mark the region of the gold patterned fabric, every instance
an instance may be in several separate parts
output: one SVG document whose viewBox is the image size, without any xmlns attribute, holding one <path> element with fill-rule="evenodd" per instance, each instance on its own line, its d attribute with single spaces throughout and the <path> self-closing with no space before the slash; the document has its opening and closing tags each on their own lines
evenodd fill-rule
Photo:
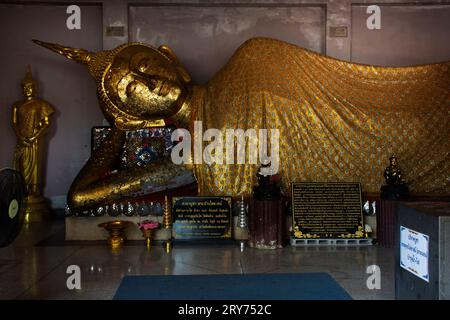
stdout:
<svg viewBox="0 0 450 320">
<path fill-rule="evenodd" d="M 225 136 L 225 129 L 275 128 L 280 130 L 280 175 L 283 189 L 288 192 L 291 182 L 310 181 L 330 182 L 335 181 L 361 181 L 363 192 L 378 192 L 384 182 L 383 173 L 392 152 L 398 156 L 400 166 L 413 194 L 450 194 L 449 120 L 450 104 L 450 62 L 412 67 L 378 67 L 349 63 L 321 55 L 281 41 L 257 37 L 248 41 L 241 46 L 222 69 L 199 91 L 202 95 L 194 104 L 193 120 L 202 120 L 204 129 L 219 128 Z M 257 165 L 211 165 L 203 164 L 194 166 L 201 194 L 208 195 L 231 195 L 250 194 L 256 181 Z"/>
</svg>

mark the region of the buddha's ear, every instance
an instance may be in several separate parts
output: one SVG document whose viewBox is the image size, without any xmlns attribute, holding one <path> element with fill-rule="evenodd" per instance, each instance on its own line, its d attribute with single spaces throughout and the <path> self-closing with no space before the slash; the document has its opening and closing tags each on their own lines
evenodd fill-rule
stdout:
<svg viewBox="0 0 450 320">
<path fill-rule="evenodd" d="M 176 64 L 177 69 L 185 82 L 188 83 L 192 80 L 190 76 L 186 70 L 182 65 L 175 54 L 172 49 L 165 45 L 160 45 L 162 46 L 159 46 L 158 50 L 166 56 L 172 61 Z"/>
<path fill-rule="evenodd" d="M 177 57 L 173 51 L 173 50 L 169 48 L 169 47 L 165 45 L 162 45 L 158 47 L 158 51 L 159 51 L 165 55 L 171 60 L 176 63 L 179 63 L 179 61 Z"/>
</svg>

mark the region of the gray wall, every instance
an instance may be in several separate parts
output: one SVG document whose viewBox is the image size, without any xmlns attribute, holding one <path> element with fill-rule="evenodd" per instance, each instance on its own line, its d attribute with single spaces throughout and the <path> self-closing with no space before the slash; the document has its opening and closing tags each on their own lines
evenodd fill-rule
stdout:
<svg viewBox="0 0 450 320">
<path fill-rule="evenodd" d="M 26 64 L 31 62 L 41 89 L 41 97 L 53 104 L 58 111 L 51 130 L 48 151 L 45 195 L 53 199 L 55 207 L 63 205 L 65 195 L 71 182 L 90 153 L 90 130 L 92 126 L 103 124 L 103 118 L 99 110 L 95 95 L 95 84 L 84 67 L 66 60 L 31 43 L 29 39 L 36 38 L 91 50 L 109 49 L 128 41 L 143 41 L 156 46 L 163 43 L 170 45 L 198 82 L 204 82 L 214 74 L 244 40 L 253 36 L 268 36 L 282 39 L 337 58 L 370 64 L 385 65 L 405 65 L 450 60 L 450 0 L 382 0 L 378 1 L 364 0 L 357 1 L 345 0 L 213 0 L 209 1 L 195 0 L 89 0 L 64 2 L 48 0 L 44 2 L 38 0 L 10 1 L 17 4 L 0 4 L 0 38 L 2 42 L 0 59 L 0 168 L 11 164 L 15 141 L 10 122 L 10 105 L 21 97 L 20 82 L 24 75 Z M 82 30 L 70 31 L 65 27 L 66 5 L 82 3 Z M 382 11 L 381 30 L 368 30 L 365 23 L 368 16 L 365 11 L 368 4 L 379 4 Z M 347 27 L 347 36 L 337 38 L 331 34 L 330 27 Z M 122 34 L 107 34 L 110 26 L 123 27 Z"/>
<path fill-rule="evenodd" d="M 249 7 L 241 7 L 219 6 L 211 7 L 189 6 L 166 7 L 160 6 L 140 6 L 132 5 L 129 11 L 129 40 L 148 43 L 157 47 L 162 44 L 168 45 L 179 55 L 187 69 L 193 76 L 194 81 L 202 83 L 207 81 L 222 67 L 237 48 L 247 39 L 258 36 L 262 36 L 276 38 L 296 44 L 318 52 L 325 53 L 325 21 L 326 17 L 325 6 Z"/>
<path fill-rule="evenodd" d="M 61 196 L 53 200 L 65 201 L 64 197 L 70 184 L 90 153 L 90 127 L 101 124 L 103 117 L 97 105 L 95 81 L 90 77 L 86 68 L 82 65 L 72 62 L 32 43 L 30 39 L 40 39 L 46 41 L 67 44 L 77 47 L 83 47 L 99 51 L 102 46 L 102 6 L 82 6 L 83 29 L 76 31 L 71 31 L 66 28 L 66 6 L 42 5 L 22 5 L 0 4 L 0 37 L 2 44 L 0 56 L 0 168 L 11 165 L 16 139 L 11 124 L 11 106 L 14 102 L 22 99 L 21 82 L 25 75 L 27 63 L 31 64 L 33 72 L 39 86 L 39 96 L 53 105 L 56 111 L 52 119 L 52 124 L 47 137 L 48 156 L 44 158 L 45 194 L 50 198 Z"/>
<path fill-rule="evenodd" d="M 351 61 L 360 63 L 380 65 L 401 66 L 439 62 L 450 60 L 450 5 L 439 5 L 381 6 L 381 30 L 370 30 L 366 27 L 366 6 L 354 5 L 352 9 Z"/>
</svg>

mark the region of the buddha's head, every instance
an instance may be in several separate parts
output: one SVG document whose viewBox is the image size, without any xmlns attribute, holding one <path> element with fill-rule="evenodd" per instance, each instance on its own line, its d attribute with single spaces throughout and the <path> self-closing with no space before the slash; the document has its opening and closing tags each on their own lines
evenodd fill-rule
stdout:
<svg viewBox="0 0 450 320">
<path fill-rule="evenodd" d="M 397 158 L 394 154 L 389 158 L 390 162 L 390 166 L 393 168 L 396 168 L 397 166 Z"/>
<path fill-rule="evenodd" d="M 86 64 L 91 74 L 97 82 L 97 92 L 101 106 L 106 118 L 114 123 L 119 129 L 130 130 L 158 124 L 161 120 L 171 117 L 177 113 L 191 90 L 189 75 L 179 62 L 172 50 L 166 46 L 161 46 L 157 49 L 141 43 L 127 43 L 109 51 L 103 51 L 92 53 L 82 49 L 75 49 L 33 40 L 40 45 L 65 56 L 70 59 Z"/>
<path fill-rule="evenodd" d="M 36 96 L 37 92 L 37 84 L 35 80 L 33 79 L 32 74 L 31 67 L 32 66 L 28 65 L 27 72 L 25 77 L 22 82 L 22 88 L 24 96 L 28 99 L 30 99 Z"/>
</svg>

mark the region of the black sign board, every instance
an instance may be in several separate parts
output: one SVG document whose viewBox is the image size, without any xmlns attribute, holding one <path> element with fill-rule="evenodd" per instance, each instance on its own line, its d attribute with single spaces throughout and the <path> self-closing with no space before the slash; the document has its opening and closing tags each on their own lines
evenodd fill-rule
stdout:
<svg viewBox="0 0 450 320">
<path fill-rule="evenodd" d="M 174 197 L 172 200 L 173 203 L 172 212 L 174 220 L 173 226 L 174 236 L 175 239 L 216 239 L 220 238 L 231 239 L 232 224 L 231 223 L 231 197 Z"/>
<path fill-rule="evenodd" d="M 292 183 L 292 201 L 293 229 L 295 238 L 361 238 L 365 237 L 363 222 L 361 194 L 361 188 L 360 183 L 330 182 L 318 183 L 320 182 L 302 182 L 298 183 Z"/>
</svg>

